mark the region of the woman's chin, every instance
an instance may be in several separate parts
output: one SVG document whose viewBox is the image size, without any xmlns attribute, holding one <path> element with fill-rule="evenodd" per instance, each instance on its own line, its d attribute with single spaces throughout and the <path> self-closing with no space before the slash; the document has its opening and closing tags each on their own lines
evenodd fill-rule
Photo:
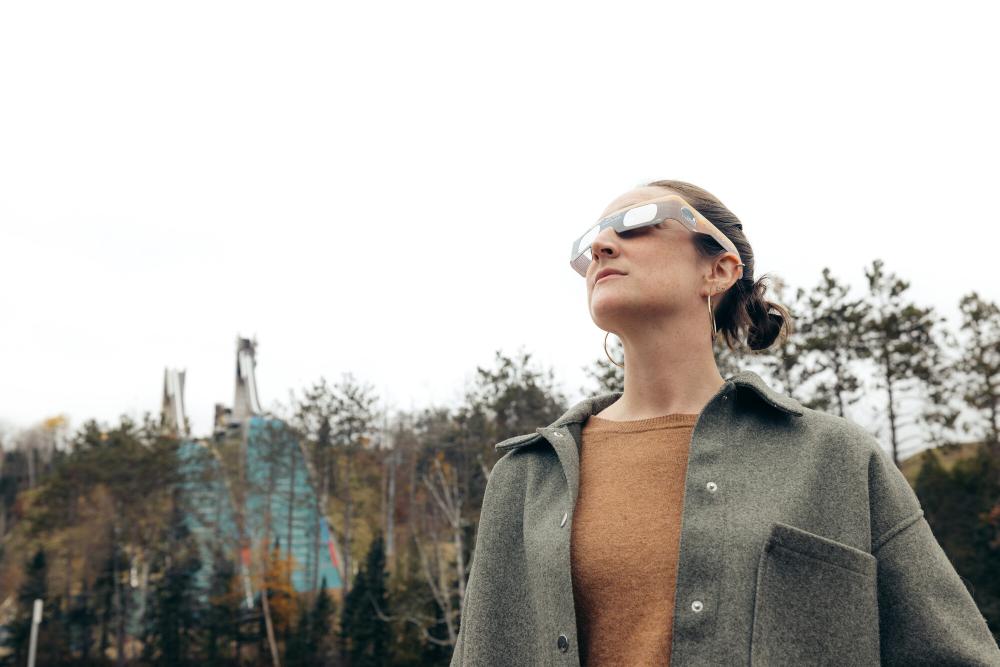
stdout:
<svg viewBox="0 0 1000 667">
<path fill-rule="evenodd" d="M 627 302 L 627 300 L 610 295 L 595 296 L 591 301 L 590 308 L 592 318 L 603 330 L 609 330 L 604 324 L 611 325 L 612 323 L 621 321 L 626 319 L 636 311 L 636 306 Z"/>
</svg>

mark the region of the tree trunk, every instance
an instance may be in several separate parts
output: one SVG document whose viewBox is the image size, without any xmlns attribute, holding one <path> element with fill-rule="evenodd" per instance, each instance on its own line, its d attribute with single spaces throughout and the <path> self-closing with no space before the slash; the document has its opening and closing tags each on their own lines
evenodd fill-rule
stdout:
<svg viewBox="0 0 1000 667">
<path fill-rule="evenodd" d="M 394 513 L 396 484 L 397 450 L 394 448 L 391 452 L 389 458 L 388 491 L 388 498 L 386 512 L 386 556 L 387 560 L 391 560 L 394 555 Z"/>
<path fill-rule="evenodd" d="M 125 664 L 125 599 L 120 579 L 117 555 L 117 548 L 120 543 L 121 532 L 116 521 L 115 526 L 115 538 L 113 547 L 113 573 L 116 638 L 116 659 L 115 664 L 119 667 Z"/>
<path fill-rule="evenodd" d="M 268 590 L 266 584 L 261 591 L 262 606 L 262 610 L 264 617 L 268 643 L 272 658 L 272 663 L 274 667 L 280 667 L 280 661 L 277 649 L 274 631 L 268 601 Z"/>
<path fill-rule="evenodd" d="M 293 540 L 292 538 L 294 509 L 295 505 L 296 487 L 295 479 L 296 477 L 296 465 L 295 458 L 296 448 L 289 446 L 289 466 L 290 472 L 289 483 L 290 489 L 289 494 L 287 530 L 286 554 L 290 557 L 292 553 Z"/>
<path fill-rule="evenodd" d="M 352 457 L 349 450 L 346 454 L 346 478 L 344 486 L 346 497 L 345 507 L 344 544 L 343 550 L 344 570 L 345 574 L 343 584 L 343 590 L 345 595 L 349 593 L 351 582 L 351 518 L 352 510 L 351 487 L 351 463 Z"/>
<path fill-rule="evenodd" d="M 326 519 L 326 514 L 328 487 L 328 471 L 324 461 L 322 476 L 320 483 L 320 491 L 318 501 L 318 520 L 313 528 L 314 534 L 312 553 L 313 560 L 311 578 L 312 583 L 311 590 L 317 590 L 320 584 L 319 573 L 319 563 L 321 559 L 321 548 L 320 537 L 322 533 L 322 524 Z"/>
<path fill-rule="evenodd" d="M 894 400 L 892 372 L 889 366 L 889 355 L 887 351 L 883 351 L 886 365 L 885 371 L 886 375 L 886 384 L 888 395 L 888 415 L 890 430 L 890 439 L 892 451 L 892 458 L 897 467 L 901 467 L 898 454 L 898 449 L 896 427 L 896 420 Z"/>
</svg>

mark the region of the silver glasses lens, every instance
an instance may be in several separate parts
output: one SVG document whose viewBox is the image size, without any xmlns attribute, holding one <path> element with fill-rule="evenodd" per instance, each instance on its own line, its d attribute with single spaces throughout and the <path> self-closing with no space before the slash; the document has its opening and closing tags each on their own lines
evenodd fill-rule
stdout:
<svg viewBox="0 0 1000 667">
<path fill-rule="evenodd" d="M 598 234 L 599 232 L 599 225 L 596 225 L 588 230 L 580 239 L 576 248 L 576 253 L 580 253 L 589 248 Z"/>
<path fill-rule="evenodd" d="M 647 224 L 655 220 L 659 212 L 659 208 L 656 202 L 632 208 L 600 221 L 584 233 L 574 245 L 571 262 L 572 267 L 579 273 L 585 276 L 589 265 L 592 259 L 591 247 L 596 237 L 604 227 L 613 225 L 618 227 L 620 222 L 620 228 L 628 228 Z"/>
<path fill-rule="evenodd" d="M 654 203 L 632 208 L 625 212 L 623 219 L 623 226 L 629 227 L 646 223 L 654 219 L 658 211 L 658 206 Z"/>
</svg>

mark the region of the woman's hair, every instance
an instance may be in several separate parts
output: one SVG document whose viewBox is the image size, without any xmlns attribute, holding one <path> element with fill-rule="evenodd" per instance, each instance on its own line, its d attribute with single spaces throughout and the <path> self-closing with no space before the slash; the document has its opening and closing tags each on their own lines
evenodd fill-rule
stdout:
<svg viewBox="0 0 1000 667">
<path fill-rule="evenodd" d="M 730 350 L 735 349 L 745 334 L 747 346 L 752 350 L 764 350 L 772 346 L 781 335 L 781 344 L 793 330 L 792 317 L 787 308 L 764 297 L 768 287 L 765 276 L 753 282 L 754 268 L 754 253 L 742 229 L 742 222 L 718 198 L 698 186 L 679 180 L 658 180 L 642 185 L 668 188 L 681 195 L 705 217 L 713 223 L 735 245 L 744 264 L 744 279 L 738 280 L 724 292 L 715 309 L 716 326 Z M 713 257 L 724 253 L 725 249 L 713 238 L 704 234 L 695 234 L 695 247 L 704 257 Z"/>
</svg>

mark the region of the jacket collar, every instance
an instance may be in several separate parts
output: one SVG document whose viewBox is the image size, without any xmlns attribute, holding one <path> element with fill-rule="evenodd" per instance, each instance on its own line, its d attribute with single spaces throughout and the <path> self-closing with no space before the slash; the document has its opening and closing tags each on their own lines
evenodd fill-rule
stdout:
<svg viewBox="0 0 1000 667">
<path fill-rule="evenodd" d="M 562 427 L 575 424 L 577 428 L 590 416 L 599 412 L 616 401 L 624 392 L 618 391 L 599 394 L 586 398 L 571 407 L 547 427 L 536 429 L 535 433 L 518 435 L 507 439 L 495 445 L 496 450 L 503 451 L 533 442 L 544 437 L 543 432 L 555 430 Z M 734 386 L 747 388 L 758 395 L 768 407 L 797 417 L 803 415 L 803 406 L 795 399 L 772 389 L 757 373 L 749 370 L 740 370 L 726 380 L 725 384 L 720 388 L 719 393 L 726 393 Z"/>
</svg>

